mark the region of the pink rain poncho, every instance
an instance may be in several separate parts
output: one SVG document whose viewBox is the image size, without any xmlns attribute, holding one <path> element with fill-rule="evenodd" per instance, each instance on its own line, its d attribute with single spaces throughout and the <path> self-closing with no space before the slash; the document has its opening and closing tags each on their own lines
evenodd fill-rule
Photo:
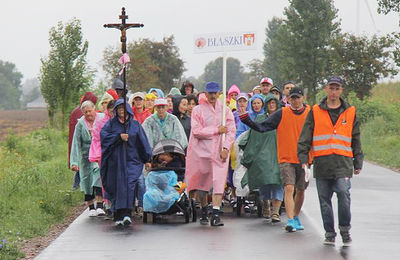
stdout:
<svg viewBox="0 0 400 260">
<path fill-rule="evenodd" d="M 218 99 L 215 108 L 207 101 L 199 105 L 194 108 L 191 117 L 191 133 L 187 150 L 186 165 L 186 178 L 188 190 L 196 190 L 209 191 L 212 187 L 214 194 L 223 194 L 227 178 L 228 171 L 229 157 L 224 163 L 220 157 L 223 146 L 230 151 L 234 141 L 236 129 L 233 114 L 226 106 L 226 125 L 228 129 L 224 144 L 222 144 L 222 135 L 218 135 L 218 127 L 222 125 L 222 104 Z"/>
<path fill-rule="evenodd" d="M 110 118 L 110 116 L 107 109 L 106 108 L 103 118 L 95 122 L 97 123 L 93 126 L 92 137 L 92 141 L 89 152 L 89 161 L 92 162 L 98 162 L 100 167 L 101 162 L 101 158 L 102 152 L 101 147 L 100 136 L 100 132 L 106 122 L 108 122 Z"/>
</svg>

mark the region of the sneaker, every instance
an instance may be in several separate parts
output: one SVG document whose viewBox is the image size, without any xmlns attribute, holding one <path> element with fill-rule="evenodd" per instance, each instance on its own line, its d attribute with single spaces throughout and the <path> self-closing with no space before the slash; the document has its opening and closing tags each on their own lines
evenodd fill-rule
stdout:
<svg viewBox="0 0 400 260">
<path fill-rule="evenodd" d="M 335 245 L 335 237 L 326 237 L 323 243 L 325 245 Z"/>
<path fill-rule="evenodd" d="M 129 216 L 125 216 L 123 220 L 124 221 L 122 221 L 124 226 L 128 226 L 132 224 L 132 221 L 130 217 Z"/>
<path fill-rule="evenodd" d="M 224 224 L 220 218 L 218 214 L 213 214 L 211 218 L 210 224 L 212 225 L 210 226 L 224 226 Z"/>
<path fill-rule="evenodd" d="M 244 203 L 244 208 L 243 206 L 245 213 L 250 213 L 251 212 L 250 205 L 249 206 L 250 202 L 247 200 L 245 200 Z"/>
<path fill-rule="evenodd" d="M 264 218 L 269 219 L 271 218 L 270 201 L 268 200 L 263 200 L 262 203 L 262 213 Z"/>
<path fill-rule="evenodd" d="M 272 218 L 272 223 L 277 223 L 281 221 L 280 216 L 277 214 L 272 214 L 271 220 Z"/>
<path fill-rule="evenodd" d="M 296 230 L 304 230 L 304 226 L 302 225 L 298 216 L 295 216 L 294 218 Z"/>
<path fill-rule="evenodd" d="M 346 235 L 342 235 L 342 237 L 343 247 L 347 247 L 351 246 L 352 242 L 352 240 L 350 236 L 351 235 L 347 233 Z"/>
<path fill-rule="evenodd" d="M 209 208 L 205 207 L 201 209 L 201 217 L 199 221 L 201 225 L 207 225 L 209 223 L 208 214 L 208 209 Z"/>
<path fill-rule="evenodd" d="M 90 211 L 89 209 L 89 217 L 96 217 L 97 215 L 97 213 L 95 209 L 91 209 Z"/>
<path fill-rule="evenodd" d="M 123 226 L 124 224 L 122 220 L 117 220 L 119 221 L 115 221 L 115 226 L 119 227 L 117 226 Z"/>
<path fill-rule="evenodd" d="M 294 219 L 288 219 L 287 223 L 285 227 L 285 230 L 289 232 L 295 232 L 296 230 L 296 225 Z"/>
<path fill-rule="evenodd" d="M 97 208 L 96 210 L 97 216 L 105 216 L 106 215 L 105 211 L 101 208 Z"/>
</svg>

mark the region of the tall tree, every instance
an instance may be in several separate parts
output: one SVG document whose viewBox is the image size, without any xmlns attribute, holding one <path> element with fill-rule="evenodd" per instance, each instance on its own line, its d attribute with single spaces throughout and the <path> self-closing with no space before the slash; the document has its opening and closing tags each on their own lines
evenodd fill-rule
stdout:
<svg viewBox="0 0 400 260">
<path fill-rule="evenodd" d="M 56 26 L 51 28 L 49 34 L 50 51 L 47 58 L 42 58 L 41 61 L 42 64 L 40 73 L 41 91 L 48 105 L 49 118 L 52 125 L 55 125 L 54 117 L 57 111 L 61 113 L 61 127 L 65 128 L 66 119 L 73 106 L 77 104 L 83 91 L 89 88 L 93 81 L 94 72 L 87 65 L 86 57 L 88 49 L 88 42 L 83 40 L 82 33 L 81 22 L 75 18 L 65 24 L 59 22 Z"/>
<path fill-rule="evenodd" d="M 22 75 L 16 68 L 15 64 L 9 62 L 5 62 L 0 60 L 0 109 L 20 109 L 20 97 L 22 93 L 21 88 L 21 83 Z"/>
<path fill-rule="evenodd" d="M 325 80 L 328 64 L 328 50 L 332 40 L 339 31 L 340 22 L 336 21 L 337 15 L 337 11 L 333 4 L 333 0 L 316 0 L 312 1 L 304 0 L 291 0 L 289 6 L 285 8 L 284 14 L 286 18 L 280 26 L 279 33 L 277 37 L 279 43 L 278 54 L 279 71 L 282 75 L 281 78 L 291 79 L 296 81 L 306 88 L 311 99 L 311 102 L 315 103 L 317 90 L 321 83 Z"/>
<path fill-rule="evenodd" d="M 281 85 L 283 82 L 287 81 L 293 77 L 293 71 L 289 65 L 289 57 L 286 57 L 286 51 L 280 43 L 285 40 L 288 36 L 289 38 L 288 31 L 285 29 L 288 28 L 281 25 L 285 22 L 281 18 L 273 17 L 268 23 L 265 33 L 266 33 L 266 40 L 263 47 L 264 53 L 265 58 L 263 62 L 263 76 L 267 76 L 273 79 L 275 84 Z M 281 62 L 285 57 L 287 60 L 284 67 Z"/>
<path fill-rule="evenodd" d="M 239 60 L 235 58 L 229 57 L 227 59 L 227 88 L 234 84 L 240 87 L 245 79 L 244 69 Z M 222 66 L 223 58 L 219 57 L 214 60 L 209 62 L 205 67 L 204 72 L 204 78 L 205 82 L 215 81 L 222 85 L 222 70 L 223 70 Z"/>
<path fill-rule="evenodd" d="M 173 86 L 177 84 L 185 70 L 183 61 L 180 57 L 179 50 L 175 44 L 173 35 L 165 38 L 160 42 L 144 39 L 128 44 L 127 49 L 129 55 L 131 59 L 131 64 L 127 71 L 127 79 L 128 87 L 133 91 L 137 91 L 154 87 L 158 87 L 165 91 L 169 90 Z M 111 79 L 115 77 L 120 69 L 120 65 L 118 63 L 119 57 L 121 56 L 119 48 L 108 47 L 104 52 L 103 68 Z"/>
<path fill-rule="evenodd" d="M 372 88 L 377 82 L 381 78 L 397 74 L 397 71 L 392 62 L 393 58 L 392 46 L 393 40 L 390 36 L 382 37 L 373 36 L 371 39 L 365 36 L 359 37 L 349 34 L 343 34 L 334 41 L 332 45 L 332 63 L 330 67 L 333 74 L 344 76 L 346 87 L 345 89 L 347 93 L 351 91 L 355 92 L 358 98 L 362 99 L 369 96 Z"/>
</svg>

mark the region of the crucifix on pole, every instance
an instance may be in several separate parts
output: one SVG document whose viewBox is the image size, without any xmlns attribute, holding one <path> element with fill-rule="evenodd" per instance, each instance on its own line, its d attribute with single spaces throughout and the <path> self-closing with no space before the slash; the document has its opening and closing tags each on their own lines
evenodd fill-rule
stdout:
<svg viewBox="0 0 400 260">
<path fill-rule="evenodd" d="M 106 28 L 113 28 L 118 29 L 121 31 L 121 35 L 120 39 L 121 43 L 121 47 L 122 55 L 126 54 L 126 43 L 127 39 L 126 34 L 126 30 L 132 28 L 139 28 L 144 26 L 143 24 L 137 23 L 125 23 L 128 18 L 128 17 L 125 12 L 125 8 L 123 6 L 122 9 L 121 15 L 119 15 L 119 19 L 121 19 L 121 23 L 117 24 L 104 24 L 105 29 Z M 124 92 L 123 96 L 124 100 L 124 132 L 125 134 L 127 129 L 126 120 L 126 96 L 127 92 L 126 87 L 126 65 L 125 63 L 129 62 L 129 58 L 127 62 L 124 57 L 125 56 L 121 56 L 120 62 L 122 59 L 123 67 L 122 71 L 123 75 L 123 78 Z"/>
</svg>

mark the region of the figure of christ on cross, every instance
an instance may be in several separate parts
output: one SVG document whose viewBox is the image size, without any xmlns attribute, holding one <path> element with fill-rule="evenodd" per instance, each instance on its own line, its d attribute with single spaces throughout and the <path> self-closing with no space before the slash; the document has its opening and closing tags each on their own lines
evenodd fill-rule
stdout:
<svg viewBox="0 0 400 260">
<path fill-rule="evenodd" d="M 126 30 L 132 28 L 139 28 L 144 26 L 143 24 L 137 23 L 125 23 L 128 18 L 128 17 L 125 12 L 125 8 L 123 6 L 122 11 L 120 16 L 119 14 L 119 20 L 120 18 L 122 22 L 118 24 L 104 24 L 105 29 L 106 28 L 113 28 L 118 29 L 121 31 L 121 35 L 120 39 L 121 43 L 121 48 L 122 54 L 126 54 L 126 43 L 127 39 L 126 34 Z M 127 94 L 126 85 L 126 66 L 124 61 L 123 64 L 123 72 L 124 94 L 123 99 L 124 97 L 124 133 L 126 133 L 126 92 Z"/>
</svg>

